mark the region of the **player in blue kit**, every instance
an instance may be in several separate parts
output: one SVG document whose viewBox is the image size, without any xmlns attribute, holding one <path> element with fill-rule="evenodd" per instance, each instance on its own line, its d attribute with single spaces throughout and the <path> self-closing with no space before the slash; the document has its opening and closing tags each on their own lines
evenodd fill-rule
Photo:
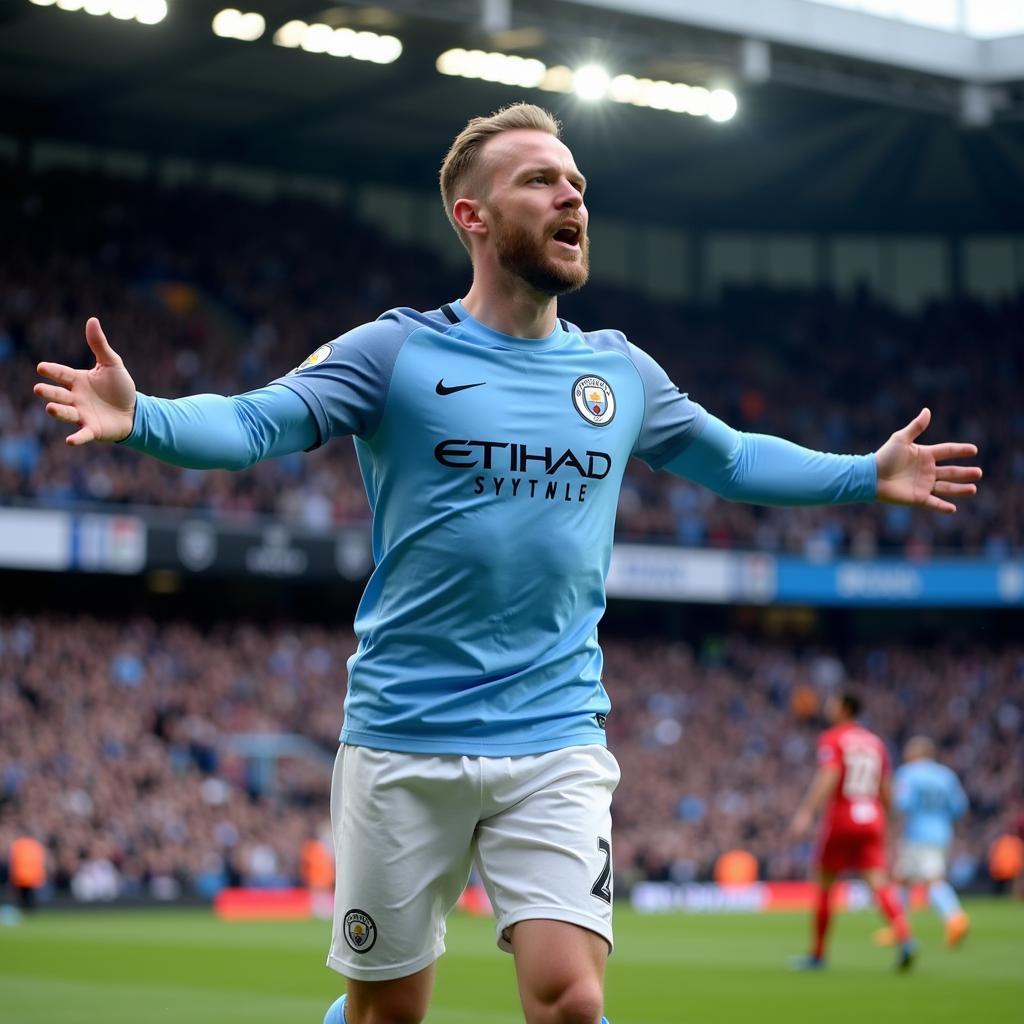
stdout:
<svg viewBox="0 0 1024 1024">
<path fill-rule="evenodd" d="M 346 994 L 327 1011 L 326 1024 L 410 1024 L 426 1014 L 448 915 L 475 862 L 496 910 L 498 943 L 514 955 L 522 1005 L 528 1024 L 598 1024 L 602 1019 L 604 970 L 611 947 L 612 872 L 610 802 L 619 771 L 603 737 L 609 708 L 597 638 L 621 479 L 630 456 L 704 484 L 729 499 L 791 505 L 881 500 L 953 512 L 949 499 L 974 493 L 980 469 L 937 463 L 976 454 L 973 444 L 916 444 L 930 417 L 926 409 L 871 456 L 816 453 L 777 438 L 738 433 L 680 392 L 654 360 L 613 329 L 587 332 L 557 317 L 557 296 L 583 286 L 589 273 L 585 180 L 550 115 L 532 105 L 518 104 L 465 126 L 441 166 L 445 210 L 473 260 L 473 284 L 464 298 L 425 312 L 397 308 L 321 347 L 297 369 L 261 389 L 233 398 L 205 395 L 169 401 L 140 394 L 94 318 L 85 329 L 97 365 L 88 372 L 43 362 L 38 370 L 55 383 L 35 386 L 50 415 L 78 427 L 67 442 L 115 441 L 182 466 L 238 468 L 352 434 L 373 516 L 374 570 L 355 617 L 359 646 L 349 663 L 349 687 L 332 791 L 332 814 L 338 870 L 334 928 L 328 963 L 347 978 Z"/>
<path fill-rule="evenodd" d="M 970 923 L 955 891 L 946 879 L 948 857 L 955 821 L 967 812 L 968 799 L 956 774 L 949 768 L 937 762 L 934 742 L 926 736 L 915 736 L 907 742 L 904 752 L 904 764 L 894 773 L 894 809 L 903 817 L 902 835 L 893 873 L 897 883 L 904 885 L 917 883 L 927 885 L 929 902 L 944 920 L 947 946 L 954 949 L 966 937 Z M 891 939 L 888 929 L 882 929 L 878 936 L 879 944 L 888 944 Z"/>
</svg>

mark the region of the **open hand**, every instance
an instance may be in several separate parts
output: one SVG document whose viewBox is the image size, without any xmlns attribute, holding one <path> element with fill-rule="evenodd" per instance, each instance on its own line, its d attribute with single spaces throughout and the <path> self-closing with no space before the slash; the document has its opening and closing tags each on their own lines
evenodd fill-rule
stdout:
<svg viewBox="0 0 1024 1024">
<path fill-rule="evenodd" d="M 938 465 L 949 459 L 971 458 L 977 455 L 977 446 L 967 443 L 916 444 L 916 440 L 930 424 L 930 409 L 924 408 L 908 425 L 894 433 L 876 453 L 877 473 L 877 500 L 887 503 L 923 507 L 946 513 L 955 513 L 956 507 L 948 498 L 971 496 L 977 492 L 975 482 L 982 477 L 982 470 L 977 466 Z"/>
<path fill-rule="evenodd" d="M 90 370 L 78 370 L 61 364 L 42 362 L 37 365 L 37 372 L 57 384 L 36 383 L 33 394 L 47 401 L 46 412 L 55 419 L 79 426 L 78 430 L 66 438 L 67 445 L 80 446 L 92 441 L 121 441 L 132 431 L 136 394 L 136 388 L 121 359 L 109 345 L 97 318 L 92 317 L 86 323 L 86 340 L 96 359 L 96 365 Z"/>
</svg>

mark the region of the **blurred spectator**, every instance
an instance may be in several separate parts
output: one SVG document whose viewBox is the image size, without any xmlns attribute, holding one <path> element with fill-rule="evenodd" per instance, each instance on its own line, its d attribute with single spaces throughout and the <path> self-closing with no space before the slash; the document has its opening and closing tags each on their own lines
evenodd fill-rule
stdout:
<svg viewBox="0 0 1024 1024">
<path fill-rule="evenodd" d="M 989 873 L 1000 892 L 1017 891 L 1016 883 L 1024 871 L 1024 841 L 1020 836 L 1004 832 L 994 840 L 989 851 Z"/>
<path fill-rule="evenodd" d="M 756 857 L 748 851 L 740 849 L 732 849 L 723 853 L 717 858 L 714 868 L 714 881 L 723 886 L 740 886 L 751 885 L 758 880 L 758 866 Z"/>
<path fill-rule="evenodd" d="M 24 911 L 31 911 L 35 907 L 39 891 L 43 888 L 46 882 L 46 852 L 44 846 L 37 839 L 30 835 L 20 835 L 11 843 L 9 853 L 9 873 L 10 883 L 17 894 L 19 904 Z"/>
<path fill-rule="evenodd" d="M 356 644 L 351 632 L 310 625 L 224 622 L 203 630 L 189 623 L 41 615 L 0 619 L 0 849 L 20 834 L 35 834 L 48 850 L 56 889 L 91 900 L 144 895 L 167 899 L 186 892 L 210 896 L 226 884 L 277 885 L 307 883 L 315 876 L 307 842 L 318 836 L 328 815 L 329 773 L 321 764 L 291 758 L 279 760 L 267 786 L 252 788 L 246 766 L 228 742 L 235 733 L 302 733 L 333 755 L 341 723 L 346 659 Z M 959 829 L 953 859 L 959 884 L 968 882 L 998 836 L 1017 827 L 1012 805 L 1024 782 L 1024 745 L 1021 709 L 1024 648 L 871 646 L 839 652 L 821 648 L 805 650 L 728 635 L 706 637 L 703 646 L 604 637 L 605 678 L 613 700 L 607 738 L 623 769 L 613 806 L 616 866 L 620 879 L 710 879 L 724 850 L 750 851 L 766 879 L 802 877 L 807 849 L 791 844 L 785 829 L 807 781 L 819 722 L 794 710 L 793 693 L 809 688 L 819 700 L 849 676 L 867 695 L 868 725 L 899 750 L 909 736 L 922 731 L 935 737 L 942 759 L 962 776 L 972 807 Z M 131 651 L 143 667 L 127 688 L 115 663 Z"/>
<path fill-rule="evenodd" d="M 303 844 L 300 856 L 300 880 L 303 886 L 314 891 L 328 891 L 334 886 L 335 864 L 333 850 L 333 843 L 326 842 L 317 835 L 312 835 Z"/>
<path fill-rule="evenodd" d="M 390 241 L 342 211 L 291 198 L 262 203 L 194 187 L 160 191 L 155 185 L 69 171 L 30 175 L 0 164 L 0 236 L 0 359 L 6 386 L 0 401 L 0 497 L 59 506 L 84 503 L 182 506 L 227 519 L 272 515 L 314 530 L 368 517 L 368 507 L 350 443 L 333 443 L 310 455 L 292 455 L 240 473 L 184 471 L 109 445 L 75 453 L 60 443 L 67 429 L 50 421 L 31 392 L 39 359 L 85 364 L 84 321 L 98 313 L 115 348 L 122 352 L 141 390 L 169 397 L 205 391 L 231 394 L 262 385 L 293 368 L 320 344 L 396 305 L 432 309 L 464 292 L 469 270 L 448 272 L 428 250 Z M 730 504 L 688 483 L 632 462 L 622 488 L 618 527 L 621 538 L 727 548 L 751 548 L 820 558 L 898 553 L 921 560 L 946 550 L 999 559 L 1024 550 L 1024 417 L 1019 412 L 1024 295 L 990 308 L 969 300 L 935 303 L 915 317 L 884 307 L 864 292 L 846 302 L 826 293 L 751 288 L 728 292 L 716 306 L 664 304 L 604 285 L 566 298 L 562 313 L 585 329 L 616 326 L 653 354 L 693 398 L 738 429 L 778 434 L 817 449 L 871 452 L 927 403 L 935 415 L 928 435 L 976 442 L 986 474 L 985 488 L 953 518 L 893 507 L 776 509 Z M 985 402 L 964 403 L 964 394 L 984 394 Z"/>
</svg>

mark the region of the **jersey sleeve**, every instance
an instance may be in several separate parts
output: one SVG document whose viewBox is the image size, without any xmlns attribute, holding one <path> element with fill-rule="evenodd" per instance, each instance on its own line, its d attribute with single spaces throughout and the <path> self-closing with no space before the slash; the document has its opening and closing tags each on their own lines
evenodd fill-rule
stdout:
<svg viewBox="0 0 1024 1024">
<path fill-rule="evenodd" d="M 725 499 L 768 505 L 796 506 L 874 501 L 877 488 L 877 469 L 874 455 L 841 455 L 815 451 L 774 436 L 739 432 L 713 416 L 707 416 L 704 424 L 683 450 L 671 458 L 665 467 L 669 471 L 707 487 Z"/>
<path fill-rule="evenodd" d="M 132 433 L 120 443 L 169 463 L 186 468 L 239 470 L 265 459 L 304 449 L 315 443 L 317 428 L 307 406 L 292 392 L 274 385 L 233 397 L 205 394 L 176 399 L 163 399 L 137 393 Z"/>
<path fill-rule="evenodd" d="M 335 436 L 354 435 L 367 440 L 376 430 L 382 417 L 395 362 L 409 330 L 394 313 L 386 313 L 376 321 L 357 327 L 316 350 L 304 363 L 273 383 L 289 389 L 305 401 L 319 428 L 315 448 Z"/>
<path fill-rule="evenodd" d="M 707 419 L 707 413 L 699 404 L 693 401 L 674 384 L 665 371 L 653 358 L 633 344 L 627 342 L 627 352 L 640 377 L 644 393 L 644 415 L 640 431 L 632 453 L 654 469 L 659 469 L 686 448 L 692 439 L 700 433 Z"/>
</svg>

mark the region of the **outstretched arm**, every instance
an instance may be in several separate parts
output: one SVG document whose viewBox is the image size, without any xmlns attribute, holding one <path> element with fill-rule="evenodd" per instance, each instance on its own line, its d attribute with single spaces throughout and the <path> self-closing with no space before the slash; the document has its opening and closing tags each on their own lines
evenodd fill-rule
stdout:
<svg viewBox="0 0 1024 1024">
<path fill-rule="evenodd" d="M 727 499 L 769 505 L 800 505 L 833 504 L 875 500 L 926 507 L 949 513 L 957 509 L 947 498 L 974 494 L 982 471 L 977 467 L 937 465 L 947 459 L 975 456 L 977 448 L 970 444 L 917 445 L 914 440 L 927 425 L 931 415 L 925 410 L 906 427 L 894 433 L 876 454 L 860 456 L 820 453 L 772 436 L 738 432 L 711 415 L 700 433 L 677 455 L 664 466 L 672 472 L 701 484 Z"/>
<path fill-rule="evenodd" d="M 295 393 L 281 386 L 271 386 L 240 396 L 199 395 L 175 400 L 159 399 L 139 394 L 120 357 L 110 346 L 96 318 L 91 318 L 86 324 L 86 340 L 97 361 L 92 370 L 77 370 L 60 364 L 40 363 L 37 370 L 57 385 L 38 383 L 33 391 L 47 401 L 46 412 L 56 419 L 79 427 L 67 440 L 68 445 L 79 446 L 94 441 L 120 442 L 168 462 L 184 467 L 241 469 L 269 457 L 312 447 L 318 440 L 318 427 L 306 403 Z"/>
</svg>

